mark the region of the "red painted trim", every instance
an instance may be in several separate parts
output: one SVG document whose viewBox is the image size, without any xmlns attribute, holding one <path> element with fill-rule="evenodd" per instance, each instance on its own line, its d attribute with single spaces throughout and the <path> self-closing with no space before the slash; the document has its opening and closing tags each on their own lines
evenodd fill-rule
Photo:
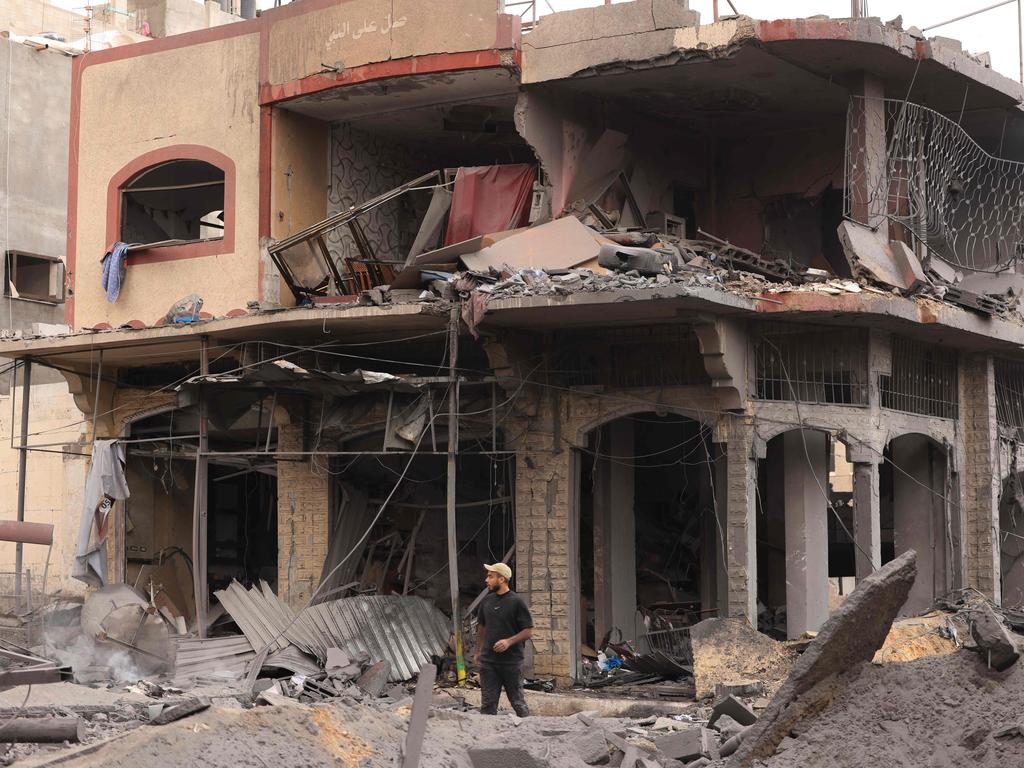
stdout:
<svg viewBox="0 0 1024 768">
<path fill-rule="evenodd" d="M 503 66 L 502 51 L 489 49 L 488 50 L 446 54 L 432 54 L 368 64 L 344 70 L 335 74 L 317 74 L 280 84 L 262 83 L 260 89 L 260 106 L 275 104 L 332 89 L 356 84 L 412 75 L 499 68 Z"/>
<path fill-rule="evenodd" d="M 117 172 L 108 183 L 106 219 L 106 244 L 111 244 L 120 239 L 121 189 L 142 172 L 156 165 L 173 160 L 197 160 L 207 162 L 221 169 L 225 174 L 224 201 L 225 228 L 223 238 L 219 240 L 134 251 L 130 253 L 127 264 L 132 265 L 155 263 L 188 258 L 192 258 L 233 252 L 235 247 L 236 211 L 236 174 L 234 162 L 227 156 L 211 148 L 199 145 L 173 145 L 148 152 L 134 159 Z"/>
<path fill-rule="evenodd" d="M 248 35 L 259 33 L 266 22 L 262 18 L 257 18 L 179 34 L 118 47 L 88 52 L 79 57 L 84 61 L 83 67 L 171 50 Z"/>
</svg>

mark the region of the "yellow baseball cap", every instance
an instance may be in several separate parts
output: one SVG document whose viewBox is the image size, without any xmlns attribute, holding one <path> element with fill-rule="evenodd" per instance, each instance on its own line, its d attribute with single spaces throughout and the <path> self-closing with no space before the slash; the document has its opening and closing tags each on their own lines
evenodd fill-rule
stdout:
<svg viewBox="0 0 1024 768">
<path fill-rule="evenodd" d="M 485 570 L 493 572 L 504 577 L 509 581 L 512 577 L 512 569 L 507 564 L 499 562 L 494 564 L 484 564 Z"/>
</svg>

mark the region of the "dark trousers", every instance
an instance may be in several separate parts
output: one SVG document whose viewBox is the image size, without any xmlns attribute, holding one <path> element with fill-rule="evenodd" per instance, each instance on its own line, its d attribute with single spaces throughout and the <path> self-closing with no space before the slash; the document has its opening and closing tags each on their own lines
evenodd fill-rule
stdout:
<svg viewBox="0 0 1024 768">
<path fill-rule="evenodd" d="M 483 662 L 480 668 L 479 675 L 481 687 L 481 714 L 497 714 L 500 693 L 503 687 L 510 703 L 518 716 L 525 717 L 530 714 L 524 696 L 521 664 L 490 664 Z"/>
</svg>

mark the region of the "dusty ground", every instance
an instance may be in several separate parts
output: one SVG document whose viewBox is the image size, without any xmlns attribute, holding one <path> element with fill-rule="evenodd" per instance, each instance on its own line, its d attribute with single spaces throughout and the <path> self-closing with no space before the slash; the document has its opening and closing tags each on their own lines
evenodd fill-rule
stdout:
<svg viewBox="0 0 1024 768">
<path fill-rule="evenodd" d="M 1001 737 L 995 735 L 1002 726 L 1024 722 L 1024 669 L 1019 663 L 1003 674 L 987 670 L 977 654 L 962 650 L 953 654 L 879 666 L 867 663 L 851 679 L 848 688 L 817 717 L 799 724 L 797 737 L 785 739 L 776 754 L 760 765 L 770 768 L 804 768 L 808 766 L 828 766 L 836 768 L 952 768 L 957 765 L 984 768 L 1024 766 L 1024 734 Z"/>
<path fill-rule="evenodd" d="M 305 768 L 315 766 L 335 766 L 347 768 L 394 768 L 408 727 L 409 706 L 398 707 L 393 713 L 365 706 L 328 705 L 263 707 L 245 711 L 213 709 L 170 725 L 159 727 L 142 726 L 97 748 L 93 745 L 75 758 L 64 752 L 59 764 L 68 768 L 135 768 L 155 764 L 163 768 L 233 768 L 240 765 L 279 768 Z M 532 717 L 521 721 L 509 714 L 492 717 L 452 711 L 435 711 L 429 721 L 420 764 L 426 768 L 471 768 L 467 747 L 520 747 L 529 754 L 561 768 L 586 768 L 573 741 L 587 728 L 577 717 Z M 17 764 L 29 768 L 50 765 L 54 755 L 35 757 Z M 612 730 L 621 730 L 632 722 L 602 719 L 596 723 Z"/>
</svg>

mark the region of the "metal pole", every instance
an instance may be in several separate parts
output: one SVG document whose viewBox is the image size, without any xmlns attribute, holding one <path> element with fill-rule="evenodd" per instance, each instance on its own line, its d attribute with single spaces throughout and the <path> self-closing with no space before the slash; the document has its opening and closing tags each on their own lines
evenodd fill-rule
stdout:
<svg viewBox="0 0 1024 768">
<path fill-rule="evenodd" d="M 23 366 L 21 428 L 21 435 L 18 469 L 17 510 L 17 522 L 25 522 L 25 508 L 27 461 L 28 452 L 27 447 L 32 362 L 32 358 L 25 358 Z M 19 541 L 16 545 L 15 581 L 15 594 L 18 607 L 21 608 L 21 573 L 23 565 L 23 544 Z"/>
<path fill-rule="evenodd" d="M 194 594 L 196 613 L 196 627 L 199 638 L 206 638 L 206 629 L 208 600 L 207 593 L 207 562 L 208 516 L 207 511 L 208 443 L 207 406 L 204 384 L 199 385 L 199 439 L 196 457 L 192 543 Z M 204 335 L 201 339 L 201 376 L 209 375 L 208 337 Z"/>
<path fill-rule="evenodd" d="M 961 20 L 1016 2 L 1019 4 L 1019 0 L 1002 0 L 1002 1 L 971 12 L 956 17 L 951 19 L 924 27 L 921 31 L 924 32 Z"/>
<path fill-rule="evenodd" d="M 1021 0 L 1017 0 L 1018 41 L 1019 67 L 1019 81 L 1024 85 L 1024 28 L 1022 28 L 1022 5 Z"/>
<path fill-rule="evenodd" d="M 449 398 L 447 460 L 447 538 L 449 565 L 449 575 L 452 609 L 452 618 L 455 643 L 458 685 L 464 685 L 466 677 L 466 669 L 463 643 L 458 570 L 458 547 L 456 521 L 456 458 L 458 447 L 458 428 L 457 417 L 458 391 L 457 370 L 459 306 L 456 301 L 450 310 L 449 327 Z"/>
</svg>

